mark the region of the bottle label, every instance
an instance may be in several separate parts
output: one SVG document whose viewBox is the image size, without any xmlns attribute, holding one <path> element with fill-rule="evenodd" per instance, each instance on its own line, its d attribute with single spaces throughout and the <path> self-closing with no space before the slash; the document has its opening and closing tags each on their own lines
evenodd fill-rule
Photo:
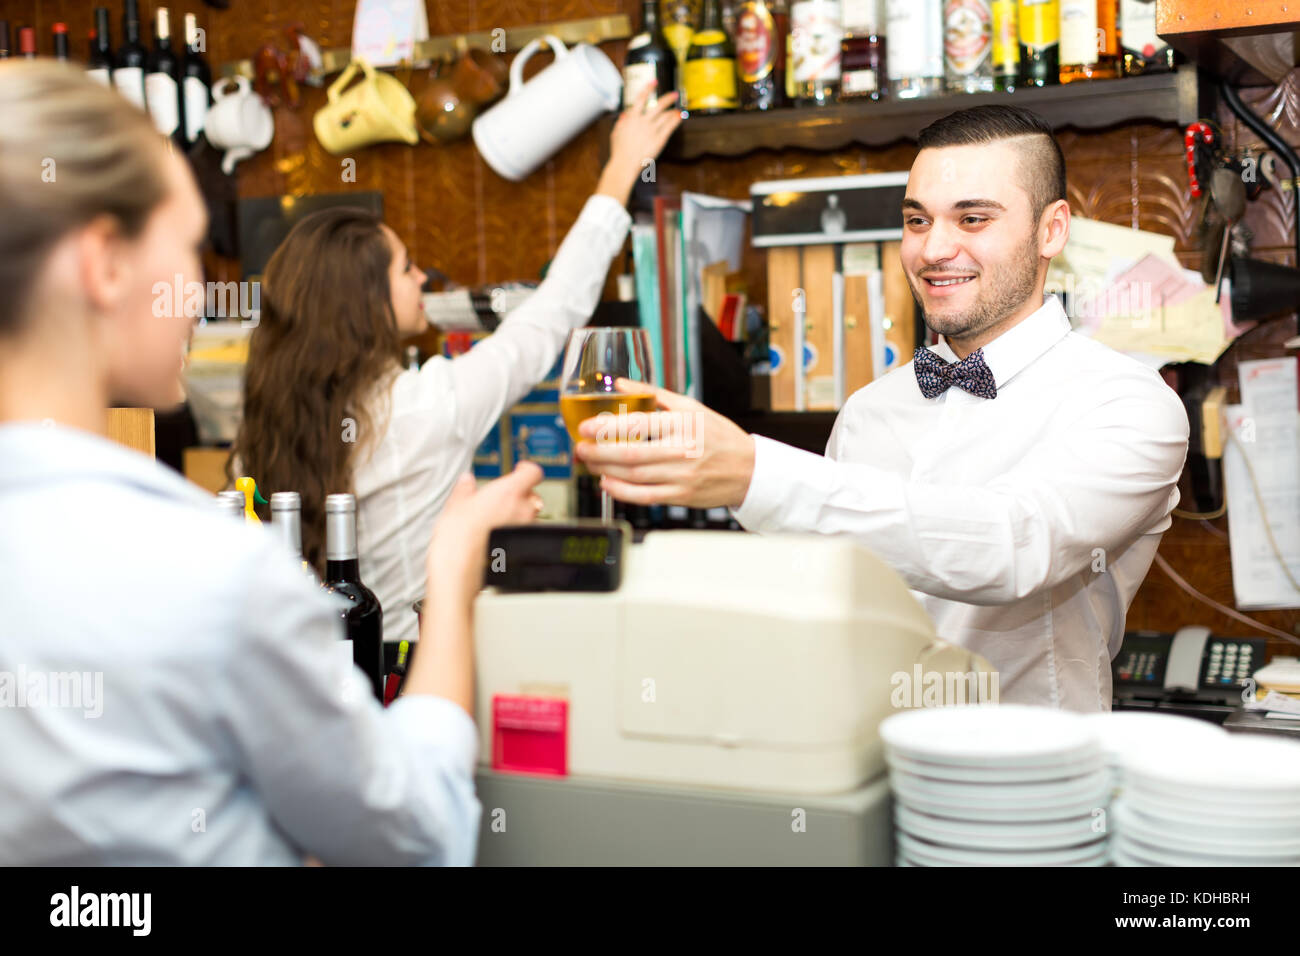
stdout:
<svg viewBox="0 0 1300 956">
<path fill-rule="evenodd" d="M 948 0 L 945 4 L 945 58 L 953 72 L 959 75 L 973 74 L 990 55 L 992 43 L 992 15 L 988 0 Z"/>
<path fill-rule="evenodd" d="M 878 82 L 876 71 L 868 69 L 862 70 L 845 71 L 842 75 L 841 84 L 841 91 L 844 95 L 867 94 L 877 92 Z"/>
<path fill-rule="evenodd" d="M 146 110 L 143 70 L 138 67 L 123 67 L 113 71 L 112 79 L 116 89 L 138 108 L 142 110 Z"/>
<path fill-rule="evenodd" d="M 841 55 L 842 31 L 840 15 L 840 4 L 835 0 L 809 0 L 794 5 L 791 16 L 793 45 L 793 71 L 796 86 L 809 83 L 839 81 L 841 70 Z"/>
<path fill-rule="evenodd" d="M 1141 0 L 1122 0 L 1122 42 L 1125 49 L 1132 52 L 1145 59 L 1152 59 L 1162 54 L 1168 45 L 1156 34 L 1156 10 L 1154 2 L 1141 2 Z"/>
<path fill-rule="evenodd" d="M 179 100 L 177 83 L 172 77 L 164 73 L 150 73 L 145 78 L 145 90 L 148 110 L 159 132 L 168 136 L 172 135 L 179 127 Z"/>
<path fill-rule="evenodd" d="M 1060 5 L 1059 0 L 1019 0 L 1019 43 L 1036 50 L 1044 50 L 1060 42 Z"/>
<path fill-rule="evenodd" d="M 765 4 L 744 3 L 737 20 L 736 41 L 737 69 L 742 83 L 752 84 L 767 78 L 773 71 L 776 59 L 775 34 L 775 24 L 772 16 Z"/>
<path fill-rule="evenodd" d="M 87 76 L 96 82 L 106 87 L 112 87 L 112 82 L 111 76 L 109 70 L 105 68 L 87 69 Z"/>
<path fill-rule="evenodd" d="M 926 78 L 941 78 L 944 74 L 944 42 L 941 4 L 937 3 L 916 4 L 914 0 L 887 0 L 887 72 L 890 80 Z"/>
<path fill-rule="evenodd" d="M 1097 8 L 1096 0 L 1062 0 L 1060 7 L 1060 56 L 1062 64 L 1089 64 L 1097 62 L 1099 49 L 1103 46 L 1099 42 Z"/>
<path fill-rule="evenodd" d="M 630 108 L 635 104 L 646 88 L 656 81 L 657 77 L 656 66 L 652 63 L 637 63 L 624 65 L 624 98 L 623 105 L 624 109 Z M 649 112 L 653 104 L 653 100 L 647 100 L 645 111 Z"/>
<path fill-rule="evenodd" d="M 993 38 L 992 55 L 995 72 L 1014 72 L 1019 63 L 1017 0 L 993 0 L 992 6 L 993 24 L 992 30 Z"/>
<path fill-rule="evenodd" d="M 737 105 L 735 61 L 731 58 L 710 57 L 688 60 L 683 71 L 688 110 L 734 109 Z M 709 33 L 696 34 L 697 43 L 721 42 L 725 35 L 718 31 L 715 40 Z"/>
<path fill-rule="evenodd" d="M 877 35 L 879 31 L 878 14 L 878 0 L 842 0 L 844 31 L 855 36 L 864 36 Z"/>
<path fill-rule="evenodd" d="M 633 37 L 629 42 L 627 48 L 629 52 L 640 48 L 649 44 L 651 40 L 649 32 L 643 32 Z"/>
<path fill-rule="evenodd" d="M 190 76 L 184 78 L 182 85 L 185 109 L 186 138 L 190 143 L 196 140 L 203 129 L 209 104 L 209 90 L 205 83 L 197 77 Z"/>
<path fill-rule="evenodd" d="M 688 24 L 673 22 L 665 25 L 663 31 L 666 41 L 673 50 L 679 64 L 684 62 L 693 39 L 694 29 Z"/>
</svg>

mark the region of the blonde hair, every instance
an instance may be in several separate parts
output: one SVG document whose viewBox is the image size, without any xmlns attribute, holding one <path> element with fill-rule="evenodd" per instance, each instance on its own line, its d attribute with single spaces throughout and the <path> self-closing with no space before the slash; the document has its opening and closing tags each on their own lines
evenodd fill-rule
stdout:
<svg viewBox="0 0 1300 956">
<path fill-rule="evenodd" d="M 0 62 L 0 221 L 0 290 L 0 338 L 20 332 L 34 283 L 50 250 L 67 234 L 105 214 L 115 218 L 124 237 L 133 238 L 142 233 L 151 212 L 167 195 L 162 166 L 162 139 L 147 116 L 118 93 L 93 81 L 80 68 L 55 61 L 24 61 L 13 59 Z"/>
</svg>

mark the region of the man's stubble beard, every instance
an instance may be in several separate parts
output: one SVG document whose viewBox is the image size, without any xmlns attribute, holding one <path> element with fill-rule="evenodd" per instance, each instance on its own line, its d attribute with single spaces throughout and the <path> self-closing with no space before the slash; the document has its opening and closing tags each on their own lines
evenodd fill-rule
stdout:
<svg viewBox="0 0 1300 956">
<path fill-rule="evenodd" d="M 925 311 L 921 298 L 912 284 L 913 277 L 909 276 L 909 286 L 927 328 L 946 339 L 959 339 L 977 335 L 991 328 L 1014 312 L 1025 302 L 1036 287 L 1038 263 L 1037 236 L 1031 233 L 1018 254 L 1010 259 L 1008 265 L 992 272 L 982 272 L 977 280 L 981 283 L 980 293 L 975 303 L 966 311 L 953 315 L 933 316 Z M 925 279 L 919 279 L 917 284 L 924 283 Z"/>
</svg>

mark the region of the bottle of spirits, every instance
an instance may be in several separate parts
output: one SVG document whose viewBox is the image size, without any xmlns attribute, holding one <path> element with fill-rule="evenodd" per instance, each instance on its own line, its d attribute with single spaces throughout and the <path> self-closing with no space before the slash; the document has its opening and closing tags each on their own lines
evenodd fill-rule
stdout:
<svg viewBox="0 0 1300 956">
<path fill-rule="evenodd" d="M 948 93 L 970 93 L 991 92 L 994 88 L 992 61 L 992 10 L 989 0 L 944 0 L 945 47 L 945 79 Z"/>
<path fill-rule="evenodd" d="M 209 66 L 203 54 L 201 38 L 195 14 L 186 14 L 184 22 L 186 51 L 181 65 L 183 110 L 185 126 L 185 140 L 187 145 L 193 145 L 198 139 L 204 127 L 207 112 L 211 102 L 211 75 Z"/>
<path fill-rule="evenodd" d="M 145 79 L 146 101 L 149 113 L 158 131 L 164 135 L 172 138 L 179 144 L 184 145 L 184 131 L 182 105 L 180 90 L 180 65 L 171 43 L 169 12 L 166 7 L 159 7 L 156 12 L 154 49 L 149 57 Z"/>
<path fill-rule="evenodd" d="M 117 52 L 112 77 L 117 90 L 140 109 L 145 111 L 146 103 L 144 75 L 148 57 L 145 49 L 140 42 L 140 28 L 138 8 L 138 0 L 125 0 L 123 18 L 124 42 Z"/>
<path fill-rule="evenodd" d="M 10 45 L 11 41 L 9 21 L 5 20 L 0 20 L 0 60 L 6 59 L 10 58 Z"/>
<path fill-rule="evenodd" d="M 623 72 L 624 86 L 624 109 L 634 105 L 647 86 L 653 81 L 657 84 L 655 94 L 656 98 L 676 91 L 676 67 L 675 56 L 664 36 L 660 24 L 658 4 L 657 0 L 642 0 L 642 31 L 629 41 Z M 647 110 L 653 104 L 647 101 Z"/>
<path fill-rule="evenodd" d="M 1121 0 L 1121 21 L 1120 32 L 1123 62 L 1123 74 L 1130 76 L 1171 71 L 1176 67 L 1176 52 L 1156 34 L 1156 9 L 1154 0 Z"/>
<path fill-rule="evenodd" d="M 841 77 L 840 100 L 861 99 L 880 100 L 886 93 L 886 38 L 881 0 L 842 0 L 843 24 L 844 34 L 841 46 Z"/>
<path fill-rule="evenodd" d="M 1018 0 L 992 0 L 993 28 L 993 47 L 992 51 L 994 84 L 995 91 L 1012 92 L 1016 88 L 1019 71 L 1018 17 Z"/>
<path fill-rule="evenodd" d="M 376 698 L 382 702 L 384 677 L 382 627 L 382 609 L 374 594 L 360 579 L 356 537 L 356 500 L 352 494 L 330 494 L 325 498 L 327 563 L 324 589 L 343 597 L 350 605 L 341 611 L 346 631 L 346 639 L 351 642 L 354 663 L 367 675 Z"/>
<path fill-rule="evenodd" d="M 944 37 L 941 0 L 886 0 L 886 32 L 888 37 L 887 66 L 891 97 L 898 99 L 912 99 L 940 95 L 943 89 L 944 67 Z"/>
<path fill-rule="evenodd" d="M 112 86 L 112 60 L 109 13 L 105 7 L 95 8 L 95 36 L 89 56 L 87 74 L 94 80 L 105 86 Z"/>
<path fill-rule="evenodd" d="M 674 53 L 677 67 L 677 88 L 679 95 L 679 104 L 685 109 L 686 99 L 684 75 L 685 71 L 685 63 L 692 41 L 697 21 L 696 6 L 687 0 L 669 0 L 665 5 L 665 15 L 663 19 L 663 33 L 668 44 Z"/>
<path fill-rule="evenodd" d="M 35 59 L 37 55 L 37 48 L 34 28 L 28 27 L 22 27 L 19 31 L 19 51 L 23 58 L 28 59 Z"/>
<path fill-rule="evenodd" d="M 799 106 L 822 106 L 834 102 L 839 89 L 841 73 L 841 50 L 843 34 L 841 6 L 839 0 L 795 0 L 791 10 L 793 60 L 791 67 L 794 73 L 795 103 Z"/>
<path fill-rule="evenodd" d="M 768 110 L 785 105 L 784 50 L 786 39 L 782 21 L 787 19 L 784 13 L 784 0 L 778 0 L 782 8 L 781 12 L 777 12 L 777 4 L 767 0 L 744 0 L 738 8 L 735 44 L 740 107 L 745 110 Z"/>
<path fill-rule="evenodd" d="M 1020 69 L 1020 86 L 1042 87 L 1059 84 L 1060 64 L 1060 0 L 1019 0 L 1018 17 Z"/>
<path fill-rule="evenodd" d="M 693 115 L 711 115 L 735 110 L 737 106 L 737 85 L 734 47 L 722 27 L 718 0 L 706 0 L 700 28 L 694 35 L 686 58 L 684 84 L 686 92 L 686 109 Z"/>
<path fill-rule="evenodd" d="M 52 27 L 52 35 L 54 54 L 55 60 L 68 61 L 68 42 L 67 25 L 62 22 L 55 22 Z"/>
<path fill-rule="evenodd" d="M 1088 80 L 1115 78 L 1119 75 L 1120 53 L 1117 31 L 1118 21 L 1118 0 L 1060 0 L 1060 83 L 1067 83 Z"/>
</svg>

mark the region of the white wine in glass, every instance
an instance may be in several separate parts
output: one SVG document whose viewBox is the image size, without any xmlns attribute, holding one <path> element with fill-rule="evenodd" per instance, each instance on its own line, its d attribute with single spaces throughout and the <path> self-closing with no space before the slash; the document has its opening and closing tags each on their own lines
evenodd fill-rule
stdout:
<svg viewBox="0 0 1300 956">
<path fill-rule="evenodd" d="M 605 411 L 621 417 L 633 412 L 653 412 L 656 406 L 654 392 L 626 393 L 616 391 L 615 380 L 620 378 L 652 384 L 652 371 L 648 338 L 644 330 L 632 328 L 589 327 L 570 332 L 565 352 L 559 402 L 561 414 L 575 446 L 580 440 L 578 429 L 582 422 Z M 601 518 L 607 523 L 612 522 L 612 501 L 607 492 L 601 491 Z M 616 436 L 627 437 L 626 422 L 614 422 Z"/>
</svg>

